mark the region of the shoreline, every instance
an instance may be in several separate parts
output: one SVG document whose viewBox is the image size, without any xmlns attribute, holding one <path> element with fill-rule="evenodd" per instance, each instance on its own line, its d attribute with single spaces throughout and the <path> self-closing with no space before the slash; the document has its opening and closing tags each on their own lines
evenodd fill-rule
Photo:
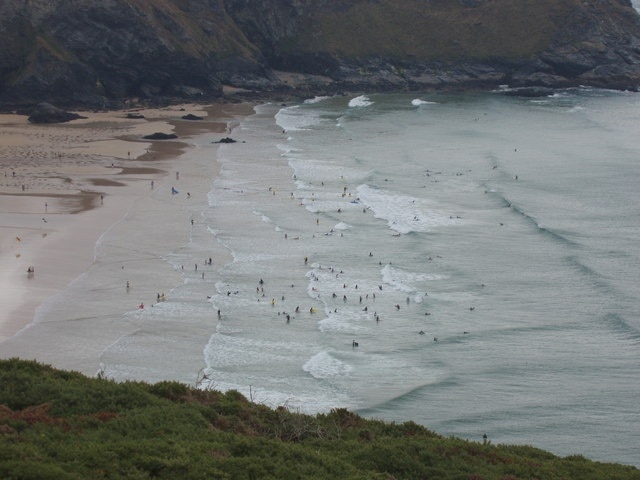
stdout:
<svg viewBox="0 0 640 480">
<path fill-rule="evenodd" d="M 78 321 L 64 317 L 70 312 L 56 304 L 66 290 L 84 282 L 90 271 L 99 267 L 104 260 L 110 234 L 129 222 L 130 218 L 149 227 L 148 212 L 159 210 L 163 225 L 177 230 L 168 243 L 164 248 L 169 251 L 188 239 L 190 226 L 171 225 L 188 209 L 198 205 L 181 198 L 169 204 L 165 194 L 171 187 L 173 171 L 180 171 L 180 183 L 190 182 L 194 200 L 206 201 L 212 175 L 220 168 L 214 160 L 207 175 L 201 175 L 196 164 L 186 157 L 195 149 L 193 139 L 202 134 L 221 134 L 237 123 L 238 119 L 252 112 L 250 104 L 215 104 L 210 106 L 176 106 L 154 111 L 142 111 L 149 120 L 122 121 L 125 112 L 87 114 L 89 118 L 66 124 L 47 126 L 30 125 L 18 115 L 0 116 L 4 152 L 0 160 L 4 174 L 0 179 L 0 262 L 4 267 L 0 275 L 0 301 L 4 307 L 0 314 L 0 357 L 36 355 L 38 361 L 51 362 L 58 366 L 95 374 L 96 369 L 87 364 L 87 341 L 95 343 L 97 353 L 120 335 L 117 330 L 130 327 L 111 325 L 103 332 L 96 332 L 101 340 L 86 339 L 82 345 L 70 337 L 65 353 L 46 345 L 52 334 L 65 343 L 59 332 L 75 335 L 77 325 L 67 329 L 65 323 Z M 116 300 L 110 305 L 98 304 L 75 305 L 75 317 L 122 317 L 139 305 L 137 301 L 124 304 Z M 124 280 L 119 288 L 124 291 L 125 282 L 130 281 L 139 301 L 150 304 L 156 291 L 173 287 L 180 276 L 165 273 L 144 289 L 138 288 L 145 281 Z M 170 130 L 179 135 L 176 141 L 148 141 L 139 139 L 144 134 Z M 206 117 L 201 121 L 187 121 L 180 118 L 186 112 Z M 74 346 L 85 352 L 81 355 L 68 355 Z M 160 257 L 159 268 L 166 270 L 167 261 Z M 46 139 L 42 143 L 34 142 L 30 135 Z M 28 274 L 26 269 L 32 266 L 35 272 Z M 54 153 L 47 158 L 48 148 Z"/>
</svg>

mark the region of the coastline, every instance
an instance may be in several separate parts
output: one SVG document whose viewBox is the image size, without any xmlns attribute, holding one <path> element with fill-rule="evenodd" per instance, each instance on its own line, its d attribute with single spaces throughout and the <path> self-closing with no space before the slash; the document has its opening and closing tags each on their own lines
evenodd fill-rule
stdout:
<svg viewBox="0 0 640 480">
<path fill-rule="evenodd" d="M 181 105 L 161 109 L 138 111 L 146 117 L 141 120 L 125 119 L 126 112 L 82 113 L 87 119 L 56 125 L 29 125 L 24 116 L 1 115 L 2 148 L 0 183 L 0 302 L 0 357 L 31 358 L 60 367 L 94 375 L 99 368 L 99 353 L 123 335 L 140 327 L 123 318 L 143 302 L 150 309 L 158 292 L 168 291 L 181 281 L 180 272 L 175 272 L 166 261 L 166 253 L 188 241 L 193 226 L 187 220 L 207 199 L 210 183 L 219 170 L 215 159 L 199 159 L 192 140 L 199 135 L 212 134 L 218 138 L 252 110 L 248 104 L 214 104 L 209 106 Z M 141 249 L 114 248 L 111 238 L 115 234 L 122 239 L 137 232 L 145 236 L 128 242 L 140 244 Z M 178 134 L 177 141 L 146 141 L 141 136 L 159 131 Z M 181 120 L 187 112 L 206 118 L 200 121 Z M 64 292 L 69 289 L 80 290 L 72 295 L 78 302 L 73 306 Z M 171 187 L 179 183 L 181 194 L 171 195 Z M 94 281 L 93 289 L 83 292 Z"/>
</svg>

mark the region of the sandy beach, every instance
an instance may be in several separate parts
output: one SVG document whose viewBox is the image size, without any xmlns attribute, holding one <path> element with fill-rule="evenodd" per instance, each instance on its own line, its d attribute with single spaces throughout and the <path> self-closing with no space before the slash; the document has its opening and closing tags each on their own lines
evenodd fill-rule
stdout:
<svg viewBox="0 0 640 480">
<path fill-rule="evenodd" d="M 0 115 L 0 291 L 0 357 L 28 358 L 93 375 L 100 371 L 99 354 L 119 338 L 142 327 L 138 319 L 158 301 L 158 294 L 167 292 L 180 281 L 181 273 L 166 261 L 166 254 L 186 243 L 197 226 L 197 214 L 206 204 L 211 182 L 217 171 L 214 144 L 205 149 L 195 148 L 192 139 L 207 134 L 214 141 L 224 137 L 243 116 L 253 111 L 248 104 L 222 104 L 211 106 L 181 105 L 158 109 L 135 110 L 145 118 L 127 118 L 127 112 L 78 112 L 86 118 L 63 124 L 32 126 L 23 115 Z M 153 132 L 175 133 L 179 139 L 149 141 L 141 138 Z M 222 260 L 226 253 L 222 249 L 206 253 Z M 204 120 L 182 120 L 185 114 L 197 115 Z"/>
</svg>

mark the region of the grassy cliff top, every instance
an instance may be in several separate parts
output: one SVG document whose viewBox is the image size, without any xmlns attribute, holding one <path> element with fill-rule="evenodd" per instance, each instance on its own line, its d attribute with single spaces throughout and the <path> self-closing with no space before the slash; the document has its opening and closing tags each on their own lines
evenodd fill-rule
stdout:
<svg viewBox="0 0 640 480">
<path fill-rule="evenodd" d="M 406 0 L 400 2 L 389 0 L 366 1 L 358 0 L 340 0 L 332 3 L 330 8 L 326 5 L 313 9 L 304 18 L 297 36 L 287 39 L 286 46 L 306 51 L 322 51 L 347 57 L 378 56 L 425 60 L 445 60 L 501 58 L 522 58 L 543 51 L 564 40 L 574 43 L 583 34 L 588 34 L 584 21 L 597 10 L 599 22 L 622 26 L 629 23 L 631 6 L 617 0 L 590 2 L 579 0 Z M 582 25 L 579 31 L 574 30 L 574 23 Z"/>
<path fill-rule="evenodd" d="M 561 458 L 530 446 L 497 446 L 442 437 L 413 422 L 394 424 L 364 419 L 341 408 L 316 416 L 296 414 L 283 407 L 274 410 L 249 402 L 237 392 L 200 391 L 175 382 L 165 382 L 152 385 L 136 382 L 117 383 L 106 379 L 91 379 L 76 373 L 61 371 L 33 362 L 12 359 L 0 362 L 0 478 L 15 480 L 116 479 L 375 479 L 428 478 L 465 480 L 570 479 L 640 479 L 640 471 L 633 467 L 593 462 L 580 456 Z"/>
</svg>

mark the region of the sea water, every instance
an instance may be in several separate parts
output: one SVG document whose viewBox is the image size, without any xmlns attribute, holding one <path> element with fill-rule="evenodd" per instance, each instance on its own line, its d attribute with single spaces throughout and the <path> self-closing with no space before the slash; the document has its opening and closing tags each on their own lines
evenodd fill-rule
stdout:
<svg viewBox="0 0 640 480">
<path fill-rule="evenodd" d="M 400 422 L 411 419 L 439 433 L 480 441 L 485 433 L 493 443 L 531 444 L 562 455 L 578 453 L 597 459 L 640 465 L 640 421 L 640 95 L 633 93 L 575 89 L 536 99 L 509 97 L 500 93 L 360 95 L 319 98 L 293 105 L 263 104 L 231 134 L 239 142 L 219 146 L 220 175 L 212 181 L 208 207 L 201 214 L 209 232 L 190 246 L 199 260 L 209 242 L 219 242 L 232 253 L 233 261 L 220 267 L 203 313 L 212 317 L 210 334 L 202 355 L 210 388 L 238 390 L 255 401 L 309 413 L 345 407 L 368 417 Z M 204 298 L 203 283 L 194 282 L 171 294 Z"/>
</svg>

